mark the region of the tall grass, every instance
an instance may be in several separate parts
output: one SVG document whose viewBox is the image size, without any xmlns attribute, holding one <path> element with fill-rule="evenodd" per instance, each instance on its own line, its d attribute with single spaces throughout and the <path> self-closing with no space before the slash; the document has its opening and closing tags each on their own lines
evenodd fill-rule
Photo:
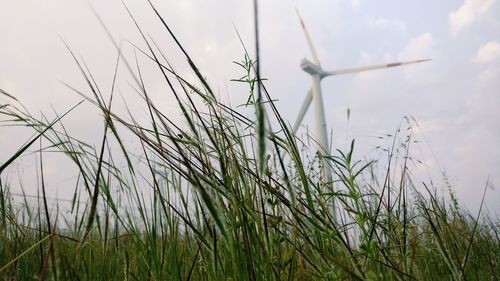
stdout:
<svg viewBox="0 0 500 281">
<path fill-rule="evenodd" d="M 375 162 L 355 160 L 355 141 L 349 149 L 321 158 L 309 158 L 308 146 L 293 135 L 287 122 L 282 118 L 265 86 L 259 82 L 248 53 L 241 65 L 244 76 L 236 80 L 248 83 L 251 98 L 260 89 L 259 98 L 247 102 L 264 121 L 260 122 L 220 102 L 203 76 L 160 14 L 151 7 L 188 62 L 197 80 L 188 82 L 176 72 L 154 41 L 146 36 L 129 11 L 147 47 L 143 50 L 135 46 L 138 54 L 147 58 L 160 72 L 180 110 L 182 122 L 160 111 L 151 98 L 137 59 L 132 64 L 121 52 L 121 47 L 115 43 L 118 54 L 114 77 L 122 69 L 132 75 L 137 90 L 149 115 L 148 122 L 141 122 L 131 114 L 120 114 L 113 110 L 115 79 L 110 94 L 102 93 L 84 61 L 71 53 L 88 86 L 86 91 L 68 87 L 101 111 L 103 136 L 96 146 L 74 138 L 65 128 L 63 120 L 75 107 L 51 120 L 35 118 L 9 93 L 0 91 L 7 103 L 0 106 L 0 113 L 9 125 L 29 126 L 35 134 L 0 167 L 0 279 L 9 280 L 378 280 L 498 280 L 500 255 L 498 219 L 481 214 L 471 214 L 454 201 L 437 195 L 436 187 L 414 182 L 411 173 L 412 122 L 395 136 L 392 146 L 387 148 L 388 164 L 383 174 L 376 175 Z M 48 147 L 63 153 L 78 170 L 78 179 L 68 215 L 59 213 L 59 208 L 51 208 L 47 202 L 43 158 Z M 5 182 L 8 167 L 29 150 L 36 152 L 39 165 L 38 177 L 41 193 L 36 204 L 30 203 L 26 194 L 21 203 L 12 199 L 9 182 Z M 331 165 L 334 182 L 326 182 L 321 173 L 321 165 Z M 135 153 L 127 140 L 134 138 L 140 145 L 140 153 Z"/>
</svg>

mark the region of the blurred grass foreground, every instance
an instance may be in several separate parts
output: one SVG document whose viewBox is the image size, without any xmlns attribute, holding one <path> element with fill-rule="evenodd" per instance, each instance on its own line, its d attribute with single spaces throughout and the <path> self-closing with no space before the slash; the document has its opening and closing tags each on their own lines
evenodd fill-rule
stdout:
<svg viewBox="0 0 500 281">
<path fill-rule="evenodd" d="M 86 90 L 66 85 L 70 91 L 82 96 L 82 102 L 52 119 L 34 117 L 13 94 L 0 90 L 0 119 L 4 126 L 24 126 L 32 130 L 33 135 L 0 165 L 0 279 L 5 280 L 500 280 L 499 218 L 481 213 L 472 214 L 461 207 L 451 192 L 445 197 L 435 190 L 448 188 L 412 181 L 410 151 L 413 123 L 408 121 L 408 129 L 400 131 L 387 151 L 389 156 L 384 169 L 375 169 L 376 162 L 354 159 L 355 141 L 347 151 L 337 151 L 332 155 L 314 155 L 314 149 L 296 137 L 278 111 L 270 94 L 258 78 L 254 63 L 246 53 L 240 65 L 244 74 L 237 81 L 248 84 L 250 95 L 245 107 L 233 108 L 221 102 L 157 10 L 152 5 L 152 10 L 189 64 L 193 79 L 189 81 L 178 75 L 158 45 L 142 31 L 131 14 L 146 48 L 134 46 L 136 57 L 125 57 L 116 41 L 117 57 L 115 76 L 122 71 L 131 77 L 131 85 L 142 102 L 131 107 L 144 107 L 147 118 L 139 118 L 130 110 L 114 110 L 117 95 L 114 78 L 110 93 L 102 92 L 84 61 L 68 49 L 87 84 Z M 49 204 L 44 169 L 44 155 L 55 151 L 68 159 L 76 170 L 77 178 L 72 199 L 66 211 Z M 102 138 L 94 145 L 69 134 L 63 120 L 82 103 L 92 104 L 102 115 Z M 36 203 L 29 202 L 29 195 L 21 193 L 21 200 L 14 199 L 8 172 L 17 159 L 28 153 L 35 154 L 39 162 L 36 173 L 30 176 L 38 179 Z M 137 56 L 145 58 L 160 74 L 169 89 L 168 96 L 176 102 L 179 114 L 174 118 L 157 107 L 151 98 Z M 322 165 L 329 165 L 333 175 L 330 179 L 322 175 Z M 484 184 L 478 183 L 477 188 L 486 191 Z"/>
</svg>

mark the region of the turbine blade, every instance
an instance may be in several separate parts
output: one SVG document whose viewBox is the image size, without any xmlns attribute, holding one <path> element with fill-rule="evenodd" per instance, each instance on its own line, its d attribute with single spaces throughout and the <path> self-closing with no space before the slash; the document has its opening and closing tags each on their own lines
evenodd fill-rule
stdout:
<svg viewBox="0 0 500 281">
<path fill-rule="evenodd" d="M 335 75 L 339 75 L 369 71 L 379 69 L 395 67 L 411 64 L 413 64 L 425 62 L 432 60 L 430 59 L 420 59 L 422 60 L 409 61 L 392 63 L 367 66 L 360 67 L 354 68 L 343 69 L 330 71 L 325 71 L 323 77 Z"/>
<path fill-rule="evenodd" d="M 305 97 L 304 101 L 300 110 L 293 128 L 293 132 L 296 133 L 298 129 L 301 124 L 304 117 L 312 101 L 313 97 L 312 93 L 312 89 L 310 89 Z"/>
<path fill-rule="evenodd" d="M 304 33 L 309 47 L 313 58 L 313 62 L 319 66 L 320 66 L 319 60 L 314 46 L 310 37 L 310 36 L 297 8 L 296 7 L 296 12 L 300 21 L 300 23 Z"/>
</svg>

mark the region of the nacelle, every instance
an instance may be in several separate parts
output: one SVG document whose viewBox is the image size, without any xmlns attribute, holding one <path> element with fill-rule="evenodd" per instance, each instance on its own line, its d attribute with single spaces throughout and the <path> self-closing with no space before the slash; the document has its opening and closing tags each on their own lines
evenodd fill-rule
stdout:
<svg viewBox="0 0 500 281">
<path fill-rule="evenodd" d="M 300 66 L 303 70 L 311 75 L 317 75 L 324 76 L 323 73 L 324 72 L 322 68 L 319 66 L 315 64 L 304 58 L 304 59 L 301 60 Z"/>
</svg>

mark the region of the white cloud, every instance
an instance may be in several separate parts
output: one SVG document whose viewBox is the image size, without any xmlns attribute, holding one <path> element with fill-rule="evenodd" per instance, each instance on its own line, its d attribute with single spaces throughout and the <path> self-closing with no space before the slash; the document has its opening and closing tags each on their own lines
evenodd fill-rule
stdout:
<svg viewBox="0 0 500 281">
<path fill-rule="evenodd" d="M 403 21 L 395 19 L 378 18 L 376 19 L 370 19 L 368 22 L 368 27 L 371 29 L 388 29 L 400 31 L 402 32 L 406 32 L 407 28 L 406 24 Z"/>
<path fill-rule="evenodd" d="M 431 33 L 427 32 L 415 37 L 410 39 L 410 40 L 403 50 L 400 53 L 398 57 L 402 60 L 415 59 L 421 59 L 429 57 L 432 55 L 433 37 Z"/>
<path fill-rule="evenodd" d="M 361 5 L 361 0 L 350 0 L 350 2 L 352 6 L 353 7 L 357 8 L 358 7 Z"/>
<path fill-rule="evenodd" d="M 500 58 L 500 43 L 495 41 L 491 41 L 480 47 L 474 59 L 472 60 L 475 62 L 482 63 L 486 63 L 491 62 L 499 58 Z"/>
<path fill-rule="evenodd" d="M 492 81 L 496 81 L 500 75 L 500 67 L 488 67 L 488 68 L 484 70 L 479 74 L 478 79 L 479 82 L 483 83 Z"/>
<path fill-rule="evenodd" d="M 409 61 L 421 59 L 426 59 L 435 57 L 434 44 L 434 40 L 432 35 L 429 31 L 418 36 L 411 38 L 403 49 L 398 54 L 384 53 L 381 58 L 378 56 L 374 56 L 368 52 L 360 52 L 360 65 L 368 65 L 383 62 L 389 63 L 399 61 Z M 417 84 L 427 82 L 434 77 L 425 73 L 433 62 L 420 63 L 421 64 L 402 67 L 400 71 L 404 74 L 405 83 Z M 361 79 L 365 81 L 372 80 L 380 80 L 383 76 L 388 74 L 388 72 L 380 71 L 371 71 L 367 72 L 363 72 L 356 75 L 358 79 Z"/>
<path fill-rule="evenodd" d="M 433 58 L 436 57 L 434 49 L 434 38 L 430 32 L 426 32 L 416 37 L 410 39 L 407 44 L 398 55 L 398 60 L 403 61 Z M 415 84 L 427 84 L 436 79 L 436 75 L 429 75 L 429 70 L 432 65 L 432 61 L 406 67 L 403 68 L 404 78 L 406 83 Z"/>
<path fill-rule="evenodd" d="M 451 29 L 452 34 L 456 35 L 460 31 L 465 28 L 480 20 L 484 16 L 485 16 L 496 1 L 497 0 L 465 0 L 464 4 L 459 8 L 449 14 L 449 21 Z"/>
</svg>

